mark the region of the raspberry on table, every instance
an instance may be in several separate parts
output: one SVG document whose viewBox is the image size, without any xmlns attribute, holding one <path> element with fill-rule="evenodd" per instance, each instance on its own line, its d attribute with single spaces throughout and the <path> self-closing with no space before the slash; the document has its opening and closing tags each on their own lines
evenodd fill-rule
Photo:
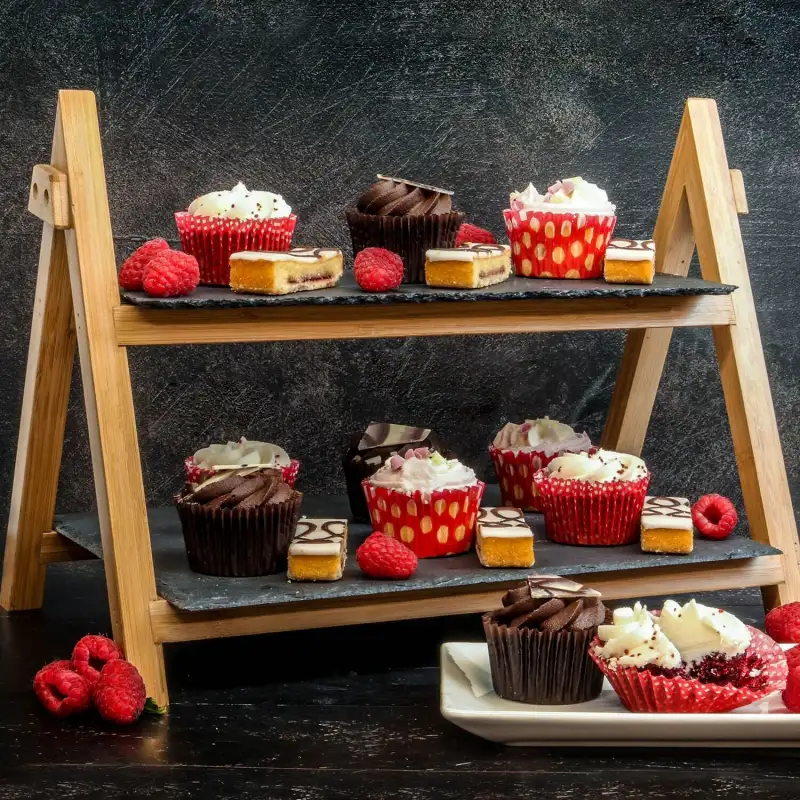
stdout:
<svg viewBox="0 0 800 800">
<path fill-rule="evenodd" d="M 356 255 L 353 268 L 354 276 L 359 286 L 364 290 L 370 292 L 383 292 L 398 288 L 402 282 L 404 274 L 403 261 L 400 256 L 384 248 L 370 247 L 362 250 Z"/>
<path fill-rule="evenodd" d="M 160 297 L 174 297 L 188 295 L 199 285 L 200 275 L 198 262 L 195 257 L 183 252 L 170 250 L 158 253 L 150 262 L 144 274 L 142 285 L 148 295 Z"/>
<path fill-rule="evenodd" d="M 784 652 L 790 669 L 794 666 L 800 666 L 800 645 L 798 645 Z"/>
<path fill-rule="evenodd" d="M 416 571 L 418 560 L 416 554 L 399 541 L 381 532 L 374 532 L 361 544 L 356 553 L 357 562 L 362 571 L 370 577 L 382 579 L 407 579 Z"/>
<path fill-rule="evenodd" d="M 794 713 L 800 712 L 800 665 L 793 666 L 790 663 L 786 686 L 782 693 L 782 699 L 784 704 L 788 710 Z"/>
<path fill-rule="evenodd" d="M 733 504 L 729 499 L 718 494 L 711 494 L 701 497 L 692 508 L 692 519 L 695 526 L 702 535 L 714 539 L 724 539 L 730 535 L 738 522 L 738 515 Z"/>
<path fill-rule="evenodd" d="M 156 238 L 145 243 L 133 252 L 122 264 L 119 275 L 119 283 L 122 288 L 130 291 L 141 290 L 144 273 L 152 260 L 157 254 L 170 250 L 169 244 L 162 238 Z"/>
<path fill-rule="evenodd" d="M 130 724 L 136 721 L 141 715 L 146 703 L 146 691 L 144 682 L 136 667 L 122 659 L 108 662 L 103 668 L 93 688 L 93 699 L 95 706 L 104 720 L 118 724 Z"/>
<path fill-rule="evenodd" d="M 455 241 L 455 246 L 458 247 L 465 243 L 476 244 L 496 244 L 496 240 L 494 236 L 490 231 L 468 223 L 463 223 L 458 230 Z"/>
<path fill-rule="evenodd" d="M 123 653 L 113 640 L 101 635 L 88 635 L 81 638 L 74 647 L 72 655 L 72 665 L 76 672 L 83 676 L 90 684 L 94 684 L 99 677 L 102 669 L 110 661 L 123 658 Z"/>
<path fill-rule="evenodd" d="M 777 642 L 786 643 L 800 643 L 800 602 L 794 602 L 774 608 L 765 617 L 765 629 L 768 635 Z M 800 653 L 796 653 L 791 657 L 800 661 Z M 787 652 L 787 660 L 790 658 Z"/>
<path fill-rule="evenodd" d="M 47 665 L 38 671 L 34 677 L 33 686 L 34 691 L 41 704 L 53 715 L 59 718 L 65 718 L 85 711 L 89 708 L 92 694 L 89 682 L 74 670 L 70 661 L 66 660 L 58 660 Z"/>
</svg>

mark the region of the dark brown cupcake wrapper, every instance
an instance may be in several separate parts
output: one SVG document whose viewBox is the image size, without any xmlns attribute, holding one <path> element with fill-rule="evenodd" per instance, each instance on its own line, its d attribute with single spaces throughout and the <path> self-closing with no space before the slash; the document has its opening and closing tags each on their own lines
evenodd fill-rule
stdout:
<svg viewBox="0 0 800 800">
<path fill-rule="evenodd" d="M 429 249 L 454 247 L 457 231 L 464 220 L 464 213 L 455 211 L 442 214 L 398 216 L 383 216 L 366 214 L 353 210 L 347 210 L 346 215 L 350 230 L 354 255 L 368 247 L 382 247 L 400 255 L 404 262 L 404 283 L 425 283 L 425 252 Z"/>
<path fill-rule="evenodd" d="M 588 654 L 589 645 L 596 634 L 596 627 L 580 632 L 562 631 L 551 633 L 530 629 L 511 628 L 493 621 L 489 615 L 484 615 L 483 625 L 488 647 L 493 685 L 498 696 L 518 702 L 541 705 L 565 705 L 586 702 L 597 697 L 602 690 L 603 676 Z"/>
<path fill-rule="evenodd" d="M 295 497 L 282 503 L 249 510 L 223 509 L 210 509 L 198 503 L 186 502 L 177 497 L 175 502 L 182 527 L 188 560 L 192 570 L 199 573 L 225 577 L 250 577 L 277 573 L 287 570 L 288 549 L 300 515 L 302 494 L 297 492 Z"/>
</svg>

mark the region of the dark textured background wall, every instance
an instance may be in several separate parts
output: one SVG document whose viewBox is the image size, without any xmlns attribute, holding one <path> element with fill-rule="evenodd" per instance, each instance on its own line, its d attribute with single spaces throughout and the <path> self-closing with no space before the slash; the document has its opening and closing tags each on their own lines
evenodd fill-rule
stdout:
<svg viewBox="0 0 800 800">
<path fill-rule="evenodd" d="M 796 416 L 800 359 L 796 320 L 800 303 L 796 217 L 800 203 L 800 156 L 797 150 L 800 32 L 795 1 L 652 2 L 491 0 L 393 0 L 146 2 L 14 0 L 0 4 L 0 291 L 3 300 L 0 369 L 2 384 L 0 481 L 10 486 L 41 226 L 24 212 L 31 164 L 47 160 L 58 87 L 90 87 L 99 97 L 113 224 L 120 257 L 153 235 L 177 241 L 171 213 L 205 192 L 237 183 L 282 192 L 301 217 L 295 241 L 349 248 L 342 210 L 380 171 L 451 187 L 469 219 L 500 234 L 507 192 L 532 180 L 541 188 L 556 177 L 580 174 L 602 185 L 618 205 L 619 233 L 642 236 L 651 233 L 685 97 L 693 94 L 718 99 L 731 165 L 743 168 L 752 212 L 742 223 L 779 423 L 797 501 L 800 431 Z M 346 434 L 375 418 L 424 423 L 438 430 L 466 462 L 489 475 L 486 444 L 503 421 L 548 413 L 600 436 L 623 341 L 621 333 L 480 338 L 470 337 L 135 350 L 131 356 L 146 487 L 151 500 L 164 504 L 180 482 L 182 458 L 204 442 L 242 435 L 279 442 L 304 461 L 303 487 L 312 491 L 341 489 L 339 460 Z M 710 331 L 677 332 L 645 449 L 659 491 L 695 495 L 711 490 L 740 497 Z M 94 504 L 84 415 L 75 401 L 69 421 L 60 507 L 68 511 Z"/>
</svg>

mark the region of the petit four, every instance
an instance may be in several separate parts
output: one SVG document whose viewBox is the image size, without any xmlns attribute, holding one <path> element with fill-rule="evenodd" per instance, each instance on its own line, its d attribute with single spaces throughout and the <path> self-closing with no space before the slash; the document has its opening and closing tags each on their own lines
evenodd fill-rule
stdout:
<svg viewBox="0 0 800 800">
<path fill-rule="evenodd" d="M 342 576 L 346 558 L 347 537 L 348 529 L 347 521 L 342 519 L 327 519 L 303 518 L 298 521 L 296 529 L 288 550 L 288 567 L 287 576 L 288 580 L 305 581 L 338 581 Z"/>
<path fill-rule="evenodd" d="M 579 279 L 600 277 L 606 248 L 616 223 L 615 208 L 604 190 L 580 177 L 558 180 L 541 195 L 531 183 L 523 192 L 513 192 L 509 199 L 510 207 L 503 212 L 517 274 L 526 277 Z"/>
<path fill-rule="evenodd" d="M 400 178 L 378 175 L 378 180 L 359 197 L 354 208 L 345 211 L 351 234 L 354 255 L 367 247 L 378 247 L 390 250 L 403 258 L 405 273 L 404 283 L 425 283 L 425 253 L 428 249 L 453 247 L 458 230 L 464 218 L 464 213 L 453 210 L 452 191 Z"/>
<path fill-rule="evenodd" d="M 605 256 L 604 273 L 605 281 L 611 283 L 634 284 L 653 284 L 655 272 L 655 242 L 651 240 L 635 240 L 615 237 L 608 244 Z"/>
<path fill-rule="evenodd" d="M 249 251 L 232 253 L 230 257 L 230 286 L 232 291 L 274 295 L 282 295 L 290 293 L 328 288 L 337 284 L 343 273 L 343 257 L 340 250 L 311 247 L 296 247 L 286 251 Z"/>
<path fill-rule="evenodd" d="M 534 536 L 520 509 L 508 507 L 484 507 L 480 509 L 476 526 L 476 550 L 479 561 L 484 567 L 529 567 L 534 565 Z"/>
<path fill-rule="evenodd" d="M 643 552 L 687 554 L 693 551 L 693 527 L 691 509 L 687 498 L 646 496 L 640 521 L 641 533 L 641 547 Z"/>
<path fill-rule="evenodd" d="M 488 646 L 492 680 L 495 691 L 500 697 L 526 703 L 549 705 L 573 704 L 592 700 L 600 694 L 604 678 L 588 655 L 588 648 L 606 617 L 606 610 L 597 592 L 568 579 L 550 575 L 530 576 L 522 587 L 508 591 L 502 598 L 502 609 L 483 615 L 483 626 Z"/>
<path fill-rule="evenodd" d="M 425 279 L 428 286 L 452 288 L 482 288 L 505 281 L 509 277 L 511 269 L 510 260 L 510 247 L 506 245 L 466 243 L 457 248 L 431 249 L 426 252 Z"/>
</svg>

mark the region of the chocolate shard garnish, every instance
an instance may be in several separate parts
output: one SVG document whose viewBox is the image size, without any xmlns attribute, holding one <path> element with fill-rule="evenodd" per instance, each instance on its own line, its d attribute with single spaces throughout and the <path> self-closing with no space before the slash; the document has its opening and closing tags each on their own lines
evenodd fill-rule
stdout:
<svg viewBox="0 0 800 800">
<path fill-rule="evenodd" d="M 530 576 L 526 579 L 530 596 L 536 598 L 558 597 L 567 598 L 600 597 L 600 593 L 569 579 L 558 576 L 546 575 Z"/>
<path fill-rule="evenodd" d="M 513 620 L 509 623 L 509 627 L 525 628 L 526 627 L 536 627 L 545 620 L 561 611 L 565 608 L 565 603 L 561 600 L 557 598 L 551 598 L 527 615 L 523 615 Z"/>
<path fill-rule="evenodd" d="M 371 423 L 366 429 L 357 446 L 357 450 L 366 450 L 378 447 L 397 447 L 408 444 L 424 443 L 431 433 L 431 429 L 388 423 Z"/>
<path fill-rule="evenodd" d="M 448 190 L 438 187 L 413 181 L 402 178 L 386 176 L 380 174 L 376 175 L 379 180 L 391 181 L 397 183 L 402 183 L 407 185 L 429 191 L 447 195 L 451 195 L 455 194 L 452 190 Z"/>
<path fill-rule="evenodd" d="M 578 617 L 583 609 L 582 600 L 578 599 L 557 613 L 542 622 L 539 629 L 544 632 L 556 632 L 571 625 Z"/>
</svg>

